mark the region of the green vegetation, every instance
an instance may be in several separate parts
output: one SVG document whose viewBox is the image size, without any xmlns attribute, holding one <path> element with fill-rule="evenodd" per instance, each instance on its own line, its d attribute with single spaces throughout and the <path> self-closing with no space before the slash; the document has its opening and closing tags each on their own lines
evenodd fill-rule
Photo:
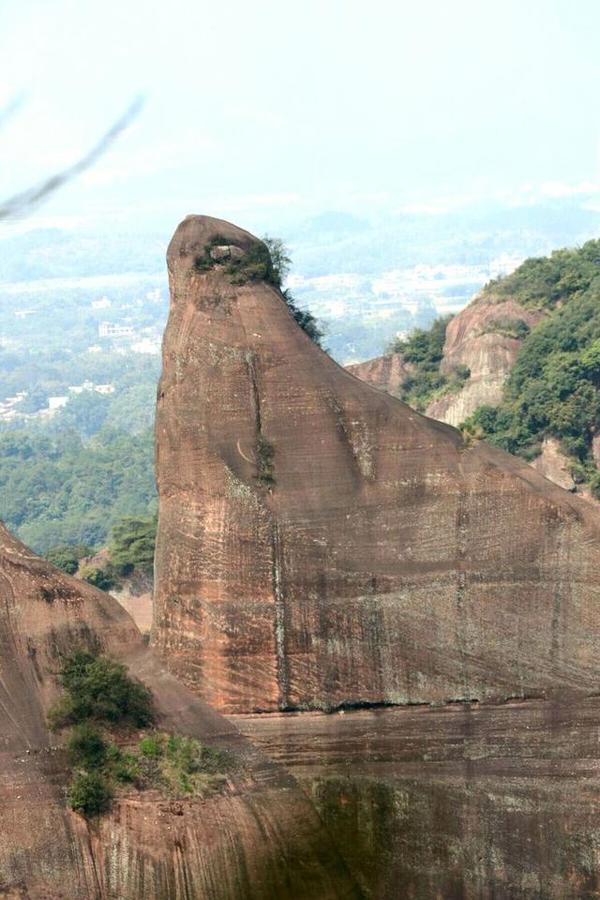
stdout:
<svg viewBox="0 0 600 900">
<path fill-rule="evenodd" d="M 108 591 L 119 584 L 120 578 L 128 576 L 136 570 L 152 576 L 157 524 L 157 515 L 147 518 L 125 517 L 117 521 L 111 530 L 109 548 L 110 558 L 104 565 L 82 564 L 80 560 L 94 555 L 94 549 L 86 545 L 60 545 L 49 549 L 45 555 L 50 562 L 68 574 L 78 573 L 80 577 L 101 590 Z"/>
<path fill-rule="evenodd" d="M 150 787 L 157 787 L 171 795 L 200 795 L 219 788 L 226 780 L 226 772 L 233 768 L 233 761 L 230 755 L 215 748 L 207 747 L 191 737 L 155 732 L 140 741 L 138 748 L 138 765 L 139 775 Z"/>
<path fill-rule="evenodd" d="M 63 659 L 58 677 L 65 693 L 49 713 L 49 726 L 55 731 L 68 727 L 72 729 L 66 745 L 72 773 L 68 796 L 70 807 L 88 817 L 98 816 L 108 810 L 119 784 L 129 784 L 140 790 L 151 788 L 171 796 L 202 795 L 219 789 L 227 779 L 226 773 L 234 767 L 234 762 L 228 753 L 203 745 L 195 739 L 152 730 L 137 741 L 130 729 L 151 726 L 155 720 L 151 694 L 142 684 L 129 676 L 124 666 L 105 657 L 79 649 Z M 115 736 L 119 737 L 121 746 L 115 742 Z"/>
<path fill-rule="evenodd" d="M 558 251 L 546 259 L 528 260 L 510 276 L 487 286 L 486 291 L 514 296 L 521 302 L 546 308 L 550 314 L 526 335 L 522 348 L 505 385 L 503 401 L 498 407 L 482 406 L 464 424 L 465 431 L 476 437 L 484 437 L 497 446 L 530 460 L 538 455 L 545 437 L 555 437 L 572 461 L 572 474 L 576 483 L 588 482 L 593 493 L 600 497 L 600 476 L 591 454 L 592 441 L 600 426 L 600 241 L 590 241 L 579 249 Z"/>
<path fill-rule="evenodd" d="M 46 559 L 59 569 L 70 575 L 74 574 L 78 570 L 80 559 L 93 555 L 93 549 L 87 545 L 82 544 L 54 546 L 48 550 L 45 555 Z"/>
<path fill-rule="evenodd" d="M 584 244 L 581 248 L 556 250 L 549 257 L 529 258 L 510 275 L 489 282 L 482 293 L 502 299 L 509 297 L 514 299 L 526 307 L 552 309 L 574 297 L 587 291 L 598 277 L 600 262 L 600 240 L 592 240 Z"/>
<path fill-rule="evenodd" d="M 73 778 L 68 793 L 69 804 L 71 808 L 89 818 L 100 815 L 108 811 L 113 797 L 113 792 L 107 778 L 100 772 L 95 771 L 87 772 L 83 771 L 76 774 Z"/>
<path fill-rule="evenodd" d="M 482 333 L 498 334 L 502 336 L 522 340 L 530 333 L 530 326 L 522 319 L 514 319 L 507 316 L 502 316 L 487 322 Z"/>
<path fill-rule="evenodd" d="M 592 440 L 600 431 L 600 240 L 586 242 L 581 248 L 555 251 L 549 257 L 526 260 L 513 274 L 489 283 L 484 289 L 483 294 L 496 299 L 513 298 L 525 307 L 544 309 L 548 315 L 532 329 L 524 320 L 501 316 L 487 324 L 486 331 L 522 340 L 521 349 L 504 387 L 504 398 L 498 406 L 482 406 L 462 425 L 466 434 L 475 438 L 485 438 L 499 447 L 530 460 L 539 454 L 544 438 L 553 437 L 559 440 L 564 451 L 571 459 L 571 474 L 577 484 L 587 483 L 594 495 L 600 498 L 600 475 L 592 456 Z M 469 375 L 467 368 L 459 368 L 450 377 L 440 373 L 440 366 L 448 318 L 436 320 L 429 330 L 417 329 L 404 340 L 397 339 L 388 349 L 400 353 L 415 368 L 402 387 L 402 398 L 421 411 L 436 397 L 460 388 Z"/>
<path fill-rule="evenodd" d="M 505 385 L 503 402 L 497 407 L 482 406 L 464 424 L 465 431 L 477 437 L 486 437 L 491 443 L 531 460 L 540 452 L 543 439 L 548 436 L 558 438 L 565 452 L 572 458 L 574 478 L 580 482 L 589 481 L 593 493 L 600 496 L 600 477 L 591 455 L 592 440 L 600 425 L 600 277 L 585 292 L 572 296 L 567 304 L 537 326 L 526 340 Z"/>
<path fill-rule="evenodd" d="M 111 562 L 119 576 L 128 576 L 136 568 L 151 576 L 153 570 L 157 525 L 157 515 L 147 518 L 126 517 L 115 523 L 111 531 L 110 550 Z"/>
<path fill-rule="evenodd" d="M 315 343 L 320 345 L 324 334 L 315 317 L 307 310 L 303 310 L 298 306 L 289 289 L 283 289 L 283 283 L 291 265 L 291 261 L 284 243 L 279 239 L 265 236 L 261 242 L 255 242 L 240 256 L 218 258 L 215 254 L 215 248 L 231 245 L 231 241 L 223 235 L 215 235 L 205 247 L 203 253 L 196 257 L 194 264 L 195 269 L 201 272 L 209 270 L 219 264 L 223 265 L 233 284 L 240 285 L 256 281 L 265 281 L 279 289 L 294 319 Z"/>
<path fill-rule="evenodd" d="M 21 412 L 35 412 L 46 407 L 49 396 L 70 396 L 69 402 L 43 428 L 49 434 L 74 429 L 83 437 L 90 437 L 103 428 L 117 429 L 128 434 L 138 434 L 152 427 L 157 380 L 160 369 L 160 359 L 156 356 L 133 353 L 126 355 L 104 348 L 102 353 L 81 352 L 77 356 L 65 349 L 64 339 L 54 350 L 44 348 L 11 350 L 0 347 L 0 401 L 21 391 L 28 392 L 28 396 L 17 409 Z M 96 384 L 113 384 L 116 392 L 108 397 L 89 390 L 75 395 L 69 392 L 70 386 L 81 384 L 88 380 Z M 93 329 L 86 340 L 88 344 L 99 340 Z M 52 311 L 53 318 L 57 312 L 55 306 Z M 3 424 L 3 429 L 14 427 Z M 34 317 L 25 321 L 34 323 Z"/>
<path fill-rule="evenodd" d="M 127 725 L 135 727 L 144 727 L 152 723 L 154 717 L 151 694 L 142 684 L 129 676 L 125 666 L 102 656 L 98 656 L 88 651 L 76 651 L 64 659 L 59 674 L 59 680 L 65 692 L 61 699 L 50 712 L 49 721 L 54 730 L 91 721 L 98 723 Z"/>
<path fill-rule="evenodd" d="M 151 694 L 141 683 L 131 678 L 123 665 L 85 650 L 78 650 L 63 659 L 58 677 L 65 693 L 49 712 L 49 727 L 55 731 L 70 726 L 74 726 L 67 744 L 73 775 L 68 794 L 69 803 L 73 809 L 88 817 L 97 816 L 108 810 L 113 797 L 115 780 L 131 780 L 132 775 L 126 759 L 118 747 L 104 737 L 98 727 L 102 725 L 109 728 L 128 726 L 142 727 L 151 724 L 154 719 Z"/>
<path fill-rule="evenodd" d="M 0 432 L 0 519 L 27 544 L 37 551 L 44 553 L 66 545 L 84 545 L 95 548 L 105 545 L 111 528 L 124 517 L 149 518 L 156 508 L 153 436 L 150 430 L 137 437 L 107 428 L 86 443 L 74 430 L 52 435 L 43 429 L 31 429 Z"/>
<path fill-rule="evenodd" d="M 117 582 L 110 567 L 105 568 L 89 565 L 85 565 L 79 567 L 79 574 L 82 579 L 101 590 L 107 591 L 116 586 Z"/>
<path fill-rule="evenodd" d="M 275 482 L 274 469 L 274 459 L 275 451 L 273 445 L 261 435 L 258 440 L 257 445 L 257 478 L 260 483 L 266 485 L 273 485 Z"/>
<path fill-rule="evenodd" d="M 437 318 L 429 329 L 415 329 L 405 338 L 396 338 L 388 348 L 388 352 L 396 352 L 401 353 L 405 361 L 412 364 L 413 370 L 401 387 L 400 395 L 403 400 L 420 411 L 425 411 L 430 402 L 438 397 L 458 391 L 469 376 L 469 370 L 463 366 L 459 366 L 449 375 L 442 374 L 439 367 L 443 356 L 443 350 L 447 326 L 452 316 Z"/>
</svg>

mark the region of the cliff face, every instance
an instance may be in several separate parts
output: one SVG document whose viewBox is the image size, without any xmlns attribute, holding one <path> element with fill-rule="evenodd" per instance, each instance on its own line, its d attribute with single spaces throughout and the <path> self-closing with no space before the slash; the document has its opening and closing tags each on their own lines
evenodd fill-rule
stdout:
<svg viewBox="0 0 600 900">
<path fill-rule="evenodd" d="M 470 375 L 460 390 L 442 396 L 432 401 L 426 409 L 427 415 L 457 427 L 480 406 L 485 404 L 496 405 L 501 402 L 504 383 L 517 357 L 522 341 L 511 328 L 521 322 L 532 328 L 544 316 L 540 311 L 527 309 L 511 299 L 500 300 L 491 296 L 479 296 L 448 323 L 440 372 L 448 376 L 461 365 L 469 368 Z M 400 389 L 412 370 L 411 365 L 404 360 L 401 353 L 393 353 L 347 367 L 349 371 L 369 384 L 394 396 L 400 396 Z"/>
<path fill-rule="evenodd" d="M 411 364 L 404 361 L 400 353 L 389 353 L 380 357 L 360 363 L 347 366 L 347 370 L 357 377 L 367 382 L 377 389 L 386 391 L 396 397 L 400 388 L 414 368 Z"/>
<path fill-rule="evenodd" d="M 287 766 L 313 799 L 367 897 L 388 900 L 409 897 L 418 900 L 593 900 L 600 891 L 597 820 L 600 813 L 598 727 L 600 704 L 597 697 L 561 703 L 539 700 L 492 705 L 455 704 L 441 708 L 415 707 L 352 711 L 331 716 L 314 713 L 235 717 L 240 727 L 275 759 Z"/>
<path fill-rule="evenodd" d="M 458 393 L 439 398 L 431 403 L 426 414 L 455 426 L 459 425 L 480 406 L 485 404 L 496 405 L 501 401 L 503 385 L 517 357 L 522 341 L 510 332 L 510 323 L 523 322 L 530 327 L 538 322 L 543 314 L 523 307 L 513 300 L 498 301 L 492 297 L 479 297 L 448 323 L 443 359 L 440 368 L 443 374 L 448 374 L 459 365 L 465 366 L 471 371 L 468 380 Z"/>
<path fill-rule="evenodd" d="M 177 230 L 168 252 L 172 307 L 163 346 L 163 368 L 157 411 L 157 472 L 160 508 L 156 571 L 154 643 L 169 666 L 199 694 L 225 712 L 332 707 L 345 704 L 427 702 L 595 689 L 600 675 L 600 588 L 597 577 L 600 549 L 597 521 L 584 505 L 548 483 L 526 465 L 483 444 L 467 448 L 455 430 L 423 417 L 388 395 L 374 390 L 335 364 L 295 325 L 277 289 L 261 280 L 235 285 L 226 264 L 198 266 L 213 238 L 236 259 L 251 251 L 256 239 L 230 224 L 203 217 L 188 217 Z"/>
<path fill-rule="evenodd" d="M 113 598 L 56 571 L 0 528 L 0 896 L 41 900 L 141 900 L 145 898 L 179 898 L 224 900 L 254 898 L 348 898 L 360 895 L 309 801 L 301 794 L 292 779 L 250 747 L 237 730 L 171 678 L 146 648 L 131 619 Z M 159 728 L 191 736 L 231 752 L 239 763 L 223 791 L 202 799 L 172 799 L 154 790 L 121 792 L 109 813 L 91 824 L 67 808 L 68 769 L 66 755 L 46 727 L 47 710 L 56 697 L 56 674 L 60 654 L 79 646 L 97 648 L 122 661 L 153 691 L 159 715 Z"/>
</svg>

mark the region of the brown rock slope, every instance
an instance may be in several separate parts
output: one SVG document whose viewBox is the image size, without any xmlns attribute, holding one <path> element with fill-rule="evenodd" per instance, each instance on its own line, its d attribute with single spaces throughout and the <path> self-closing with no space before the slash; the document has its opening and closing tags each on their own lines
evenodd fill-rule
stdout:
<svg viewBox="0 0 600 900">
<path fill-rule="evenodd" d="M 231 725 L 183 688 L 155 662 L 130 618 L 113 598 L 56 571 L 0 528 L 0 896 L 36 900 L 170 900 L 245 900 L 249 898 L 352 898 L 360 896 L 309 802 L 291 779 L 253 750 Z M 110 813 L 90 824 L 66 807 L 67 759 L 45 727 L 48 707 L 56 698 L 56 671 L 60 654 L 79 646 L 94 646 L 122 660 L 153 690 L 162 728 L 193 736 L 208 744 L 229 749 L 240 763 L 224 791 L 206 798 L 172 800 L 156 791 L 128 791 L 118 797 Z"/>
<path fill-rule="evenodd" d="M 247 253 L 257 239 L 230 224 L 203 217 L 189 217 L 179 226 L 168 251 L 172 301 L 164 345 L 157 419 L 157 472 L 160 500 L 154 641 L 171 669 L 219 709 L 229 712 L 299 708 L 330 708 L 341 704 L 425 702 L 597 689 L 600 676 L 600 546 L 597 520 L 591 511 L 520 462 L 483 444 L 466 448 L 456 430 L 420 416 L 390 396 L 372 389 L 330 360 L 294 323 L 277 289 L 260 280 L 234 285 L 224 263 L 200 270 L 195 263 L 212 239 Z"/>
</svg>

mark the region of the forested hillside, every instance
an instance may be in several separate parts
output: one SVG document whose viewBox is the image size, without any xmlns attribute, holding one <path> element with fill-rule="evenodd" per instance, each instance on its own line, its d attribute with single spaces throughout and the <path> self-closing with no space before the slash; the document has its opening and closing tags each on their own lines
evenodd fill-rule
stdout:
<svg viewBox="0 0 600 900">
<path fill-rule="evenodd" d="M 489 282 L 475 300 L 450 323 L 452 317 L 438 318 L 429 329 L 418 329 L 391 344 L 388 353 L 399 355 L 405 374 L 393 393 L 426 414 L 459 424 L 471 439 L 484 439 L 531 462 L 543 452 L 545 442 L 553 441 L 566 460 L 570 484 L 588 485 L 593 495 L 600 497 L 600 298 L 600 240 L 593 240 L 576 249 L 561 249 L 548 256 L 528 259 L 510 275 Z M 499 402 L 472 401 L 476 381 Z M 366 365 L 364 375 L 357 366 L 356 374 L 369 380 L 369 368 L 376 360 Z M 461 400 L 468 413 L 460 418 L 450 409 L 461 410 Z M 465 362 L 477 367 L 476 379 Z"/>
<path fill-rule="evenodd" d="M 600 497 L 600 475 L 594 459 L 594 441 L 600 426 L 600 240 L 587 242 L 581 249 L 556 251 L 550 257 L 528 260 L 511 275 L 487 286 L 484 292 L 497 297 L 513 297 L 524 307 L 543 309 L 549 313 L 527 335 L 504 387 L 503 402 L 497 406 L 481 406 L 465 423 L 464 428 L 473 435 L 486 438 L 498 446 L 529 459 L 539 455 L 544 438 L 553 437 L 559 440 L 563 450 L 571 460 L 572 475 L 577 483 L 588 482 L 594 494 Z"/>
<path fill-rule="evenodd" d="M 82 544 L 95 548 L 105 544 L 112 526 L 124 516 L 148 516 L 155 512 L 155 492 L 153 438 L 150 428 L 137 436 L 105 428 L 86 442 L 76 430 L 51 433 L 45 429 L 27 431 L 11 431 L 0 433 L 0 518 L 32 548 L 43 553 L 54 546 L 66 544 Z"/>
</svg>

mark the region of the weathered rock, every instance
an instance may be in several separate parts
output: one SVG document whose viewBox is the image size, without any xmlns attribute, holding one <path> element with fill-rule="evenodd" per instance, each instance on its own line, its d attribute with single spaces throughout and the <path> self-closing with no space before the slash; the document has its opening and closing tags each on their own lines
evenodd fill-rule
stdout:
<svg viewBox="0 0 600 900">
<path fill-rule="evenodd" d="M 164 343 L 157 418 L 157 472 L 160 508 L 156 571 L 154 643 L 172 670 L 219 709 L 229 712 L 330 707 L 347 704 L 428 702 L 596 689 L 600 676 L 600 543 L 597 517 L 586 505 L 552 485 L 523 463 L 482 443 L 468 448 L 454 429 L 423 417 L 388 395 L 371 389 L 330 360 L 295 324 L 278 290 L 256 280 L 234 287 L 223 266 L 198 272 L 194 260 L 216 233 L 246 251 L 255 239 L 233 225 L 204 217 L 188 217 L 177 230 L 168 252 L 172 305 Z"/>
<path fill-rule="evenodd" d="M 436 709 L 425 707 L 353 711 L 332 716 L 314 713 L 235 716 L 236 725 L 293 773 L 317 806 L 366 896 L 381 900 L 446 898 L 470 900 L 591 900 L 600 894 L 600 864 L 598 854 L 598 818 L 600 814 L 600 751 L 598 741 L 600 702 L 598 697 L 560 703 L 543 700 L 507 703 L 502 705 L 458 704 Z"/>
<path fill-rule="evenodd" d="M 577 487 L 570 471 L 571 462 L 567 456 L 561 450 L 560 442 L 554 438 L 547 438 L 543 441 L 541 453 L 531 464 L 538 472 L 548 479 L 566 490 L 572 491 Z"/>
<path fill-rule="evenodd" d="M 427 409 L 427 414 L 453 425 L 458 426 L 482 404 L 496 405 L 501 401 L 503 385 L 516 359 L 523 340 L 511 335 L 510 328 L 506 328 L 508 323 L 524 322 L 528 327 L 535 324 L 544 316 L 540 311 L 527 309 L 510 299 L 499 302 L 493 297 L 479 297 L 451 320 L 447 327 L 443 358 L 440 368 L 443 374 L 449 374 L 459 366 L 466 366 L 471 374 L 461 390 L 433 401 Z"/>
<path fill-rule="evenodd" d="M 25 548 L 0 527 L 0 896 L 50 900 L 180 900 L 230 900 L 296 898 L 358 898 L 360 894 L 312 806 L 290 777 L 251 748 L 237 730 L 169 676 L 145 646 L 132 620 L 113 598 L 59 572 Z M 67 808 L 67 760 L 57 737 L 49 735 L 45 721 L 49 706 L 56 698 L 56 673 L 59 655 L 78 646 L 95 647 L 123 661 L 152 689 L 159 713 L 159 727 L 198 738 L 205 743 L 230 750 L 240 765 L 230 774 L 226 790 L 204 798 L 173 800 L 155 791 L 121 793 L 109 813 L 90 824 Z"/>
<path fill-rule="evenodd" d="M 360 363 L 348 365 L 347 370 L 357 377 L 380 390 L 386 391 L 394 396 L 398 395 L 399 390 L 414 369 L 412 365 L 404 360 L 401 353 L 389 353 L 379 357 Z"/>
<path fill-rule="evenodd" d="M 440 367 L 442 374 L 450 375 L 460 367 L 468 367 L 470 375 L 460 390 L 446 394 L 432 401 L 427 408 L 427 415 L 457 427 L 482 404 L 497 405 L 502 399 L 503 385 L 516 359 L 523 340 L 511 334 L 510 324 L 522 322 L 531 327 L 544 316 L 540 311 L 526 309 L 511 299 L 499 301 L 492 296 L 479 296 L 451 320 L 447 326 L 443 357 Z M 401 354 L 388 354 L 348 367 L 348 371 L 370 384 L 395 396 L 400 396 L 400 390 L 413 368 L 403 361 Z"/>
</svg>

